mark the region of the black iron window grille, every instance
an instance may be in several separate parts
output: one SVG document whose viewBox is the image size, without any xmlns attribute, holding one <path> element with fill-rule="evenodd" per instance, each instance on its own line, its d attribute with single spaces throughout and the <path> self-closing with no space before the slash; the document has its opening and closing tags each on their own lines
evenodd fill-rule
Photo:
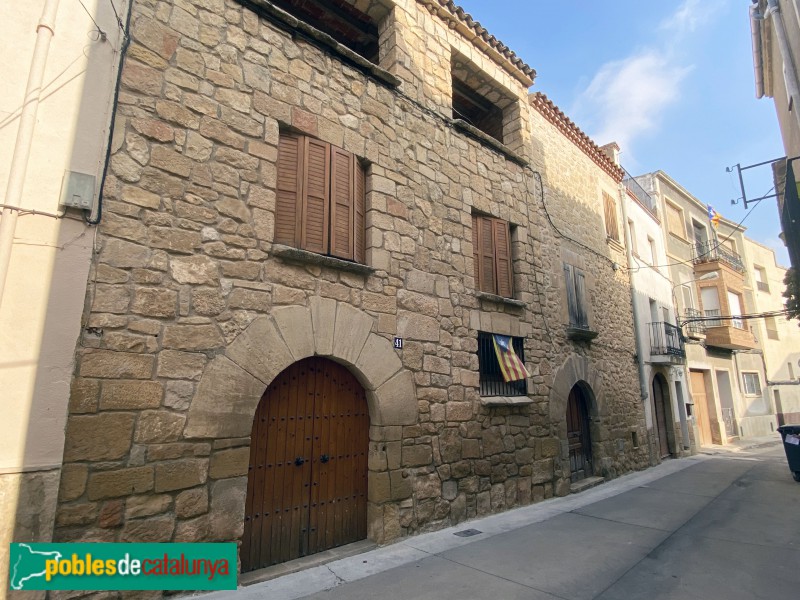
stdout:
<svg viewBox="0 0 800 600">
<path fill-rule="evenodd" d="M 481 396 L 527 396 L 527 383 L 525 379 L 517 381 L 505 382 L 500 367 L 493 344 L 492 333 L 478 332 L 479 383 Z M 523 337 L 512 337 L 512 346 L 514 351 L 521 361 L 525 362 L 523 342 Z"/>
<path fill-rule="evenodd" d="M 681 357 L 685 357 L 684 342 L 679 328 L 669 323 L 663 322 L 654 322 L 650 324 L 650 333 L 651 355 L 671 355 Z"/>
</svg>

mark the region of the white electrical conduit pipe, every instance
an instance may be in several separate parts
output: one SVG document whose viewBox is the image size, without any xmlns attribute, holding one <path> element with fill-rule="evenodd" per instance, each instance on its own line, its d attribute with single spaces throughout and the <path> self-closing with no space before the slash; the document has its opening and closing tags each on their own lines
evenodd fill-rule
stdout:
<svg viewBox="0 0 800 600">
<path fill-rule="evenodd" d="M 59 0 L 46 0 L 36 31 L 36 39 L 20 120 L 5 197 L 2 202 L 4 206 L 0 223 L 0 308 L 2 303 L 12 250 L 17 220 L 20 211 L 24 184 L 35 129 L 37 113 L 50 44 L 54 35 L 55 21 Z"/>
</svg>

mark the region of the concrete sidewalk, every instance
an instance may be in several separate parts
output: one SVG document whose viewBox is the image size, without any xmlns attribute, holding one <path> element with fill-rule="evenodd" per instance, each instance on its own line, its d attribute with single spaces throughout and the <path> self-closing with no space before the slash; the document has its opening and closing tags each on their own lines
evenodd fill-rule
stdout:
<svg viewBox="0 0 800 600">
<path fill-rule="evenodd" d="M 716 449 L 689 459 L 671 460 L 649 470 L 622 477 L 578 495 L 559 498 L 469 522 L 450 529 L 412 537 L 395 544 L 230 592 L 205 595 L 208 600 L 221 598 L 285 600 L 309 596 L 320 599 L 397 598 L 465 599 L 470 598 L 594 599 L 667 598 L 793 598 L 800 584 L 800 486 L 791 479 L 779 440 L 773 438 L 726 450 Z M 454 535 L 469 528 L 481 532 L 471 537 Z"/>
</svg>

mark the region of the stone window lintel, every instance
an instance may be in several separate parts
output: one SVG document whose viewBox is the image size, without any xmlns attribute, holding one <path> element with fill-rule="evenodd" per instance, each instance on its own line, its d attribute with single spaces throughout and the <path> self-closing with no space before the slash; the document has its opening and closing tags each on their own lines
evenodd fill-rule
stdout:
<svg viewBox="0 0 800 600">
<path fill-rule="evenodd" d="M 268 0 L 236 0 L 241 4 L 248 8 L 254 9 L 259 16 L 264 16 L 291 31 L 298 31 L 315 43 L 324 46 L 359 68 L 359 69 L 392 88 L 398 87 L 402 81 L 386 70 L 366 59 L 349 48 L 338 42 L 334 38 L 281 9 Z"/>
<path fill-rule="evenodd" d="M 533 399 L 528 396 L 489 396 L 485 397 L 481 397 L 480 399 L 482 406 L 524 406 L 533 404 Z"/>
<path fill-rule="evenodd" d="M 507 305 L 516 308 L 523 308 L 527 306 L 527 303 L 523 301 L 505 297 L 490 293 L 477 290 L 475 292 L 476 297 L 483 300 L 495 303 Z"/>
<path fill-rule="evenodd" d="M 291 262 L 321 266 L 368 276 L 377 270 L 370 266 L 312 252 L 280 244 L 274 244 L 272 248 L 271 254 L 278 257 L 285 262 Z"/>
<path fill-rule="evenodd" d="M 589 342 L 595 338 L 600 334 L 593 330 L 576 327 L 567 326 L 566 329 L 567 337 L 572 340 L 579 341 L 584 341 Z"/>
</svg>

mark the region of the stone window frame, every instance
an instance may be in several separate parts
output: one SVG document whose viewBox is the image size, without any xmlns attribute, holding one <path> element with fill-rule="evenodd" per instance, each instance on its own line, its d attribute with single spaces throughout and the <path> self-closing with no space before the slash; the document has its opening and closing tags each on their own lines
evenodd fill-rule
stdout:
<svg viewBox="0 0 800 600">
<path fill-rule="evenodd" d="M 521 148 L 524 144 L 522 137 L 522 112 L 527 108 L 520 98 L 454 47 L 451 47 L 451 106 L 453 110 L 452 121 L 453 125 L 469 134 L 482 143 L 502 152 L 509 158 L 522 165 L 527 165 L 528 161 L 516 153 L 515 149 Z M 468 116 L 458 113 L 454 105 L 456 87 L 468 92 L 470 96 L 480 98 L 482 103 L 493 106 L 498 112 L 496 118 L 500 118 L 500 136 L 493 134 L 478 124 L 470 122 Z M 458 75 L 457 71 L 465 71 L 469 73 L 472 82 Z"/>
<path fill-rule="evenodd" d="M 589 342 L 599 334 L 592 328 L 593 314 L 589 296 L 593 283 L 590 273 L 582 266 L 582 262 L 565 259 L 562 263 L 562 275 L 564 299 L 564 306 L 563 315 L 565 319 L 567 337 L 572 340 Z"/>
</svg>

